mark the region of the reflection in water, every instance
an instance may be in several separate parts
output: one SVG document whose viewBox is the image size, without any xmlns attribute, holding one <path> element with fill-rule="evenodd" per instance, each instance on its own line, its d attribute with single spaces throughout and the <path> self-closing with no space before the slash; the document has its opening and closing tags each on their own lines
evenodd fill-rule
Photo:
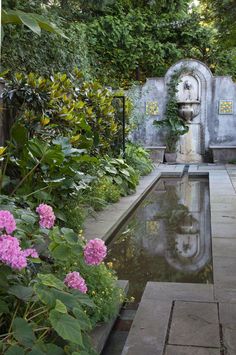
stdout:
<svg viewBox="0 0 236 355">
<path fill-rule="evenodd" d="M 108 261 L 113 261 L 113 267 L 117 271 L 119 279 L 128 279 L 130 283 L 130 294 L 139 299 L 142 293 L 147 281 L 177 282 L 212 283 L 211 245 L 210 224 L 209 191 L 207 179 L 189 180 L 186 175 L 183 179 L 161 179 L 133 214 L 121 230 L 112 241 L 109 246 Z"/>
</svg>

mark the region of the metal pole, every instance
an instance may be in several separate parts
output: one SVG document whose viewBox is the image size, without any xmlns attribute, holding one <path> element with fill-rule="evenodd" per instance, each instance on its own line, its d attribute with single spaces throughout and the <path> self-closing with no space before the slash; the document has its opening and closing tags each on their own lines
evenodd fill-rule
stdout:
<svg viewBox="0 0 236 355">
<path fill-rule="evenodd" d="M 114 98 L 117 98 L 122 99 L 122 155 L 124 159 L 125 157 L 125 122 L 126 124 L 125 115 L 125 96 L 123 95 L 119 95 L 121 96 L 114 96 Z"/>
<path fill-rule="evenodd" d="M 125 158 L 125 122 L 126 124 L 125 119 L 125 96 L 122 97 L 123 104 L 123 108 L 122 123 L 122 135 L 123 151 L 123 158 Z"/>
</svg>

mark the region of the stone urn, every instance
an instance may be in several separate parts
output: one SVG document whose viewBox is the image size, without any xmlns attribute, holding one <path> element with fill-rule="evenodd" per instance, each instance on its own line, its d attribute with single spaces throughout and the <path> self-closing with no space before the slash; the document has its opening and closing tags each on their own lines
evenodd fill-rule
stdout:
<svg viewBox="0 0 236 355">
<path fill-rule="evenodd" d="M 200 101 L 198 100 L 188 100 L 184 101 L 178 101 L 178 112 L 180 117 L 187 121 L 190 121 L 199 114 L 200 110 Z"/>
</svg>

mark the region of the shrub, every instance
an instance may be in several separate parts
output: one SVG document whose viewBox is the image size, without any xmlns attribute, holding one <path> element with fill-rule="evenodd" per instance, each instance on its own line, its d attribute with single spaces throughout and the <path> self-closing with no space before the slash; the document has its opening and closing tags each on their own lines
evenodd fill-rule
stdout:
<svg viewBox="0 0 236 355">
<path fill-rule="evenodd" d="M 140 175 L 145 175 L 149 174 L 152 170 L 153 169 L 153 165 L 148 152 L 141 146 L 137 144 L 132 143 L 128 143 L 126 146 L 126 157 L 125 159 L 127 163 L 131 166 L 137 171 L 138 171 Z"/>
<path fill-rule="evenodd" d="M 85 242 L 81 235 L 77 235 L 73 230 L 66 228 L 53 227 L 54 217 L 52 209 L 43 203 L 37 210 L 38 215 L 30 210 L 26 203 L 19 200 L 2 196 L 0 209 L 5 212 L 0 213 L 1 225 L 0 223 L 1 233 L 0 240 L 10 239 L 5 234 L 9 226 L 13 226 L 11 219 L 1 219 L 2 213 L 6 214 L 7 209 L 13 213 L 16 221 L 16 230 L 11 230 L 14 240 L 18 242 L 20 249 L 15 249 L 6 259 L 3 248 L 0 253 L 0 270 L 1 274 L 0 293 L 1 321 L 0 333 L 1 341 L 1 353 L 7 353 L 22 354 L 26 351 L 51 353 L 60 354 L 76 352 L 90 354 L 94 354 L 87 334 L 97 322 L 109 319 L 116 311 L 115 307 L 120 299 L 120 291 L 116 286 L 116 277 L 101 262 L 105 255 L 106 249 L 103 243 L 98 240 L 86 251 L 86 259 L 84 259 Z M 14 255 L 14 261 L 20 254 L 27 256 L 27 266 L 16 267 L 10 260 Z M 90 264 L 89 252 L 93 258 L 99 253 L 95 265 Z M 46 225 L 51 228 L 39 228 L 39 217 L 42 227 Z M 39 255 L 38 259 L 35 249 Z"/>
</svg>

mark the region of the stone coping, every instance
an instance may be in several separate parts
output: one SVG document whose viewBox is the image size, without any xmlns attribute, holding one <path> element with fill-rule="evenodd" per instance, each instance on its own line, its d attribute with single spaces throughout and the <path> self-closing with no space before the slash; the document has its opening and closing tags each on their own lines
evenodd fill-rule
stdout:
<svg viewBox="0 0 236 355">
<path fill-rule="evenodd" d="M 145 146 L 145 149 L 166 149 L 166 146 Z"/>
<path fill-rule="evenodd" d="M 210 145 L 209 148 L 212 149 L 236 149 L 236 145 L 230 145 L 232 146 L 226 145 Z"/>
</svg>

